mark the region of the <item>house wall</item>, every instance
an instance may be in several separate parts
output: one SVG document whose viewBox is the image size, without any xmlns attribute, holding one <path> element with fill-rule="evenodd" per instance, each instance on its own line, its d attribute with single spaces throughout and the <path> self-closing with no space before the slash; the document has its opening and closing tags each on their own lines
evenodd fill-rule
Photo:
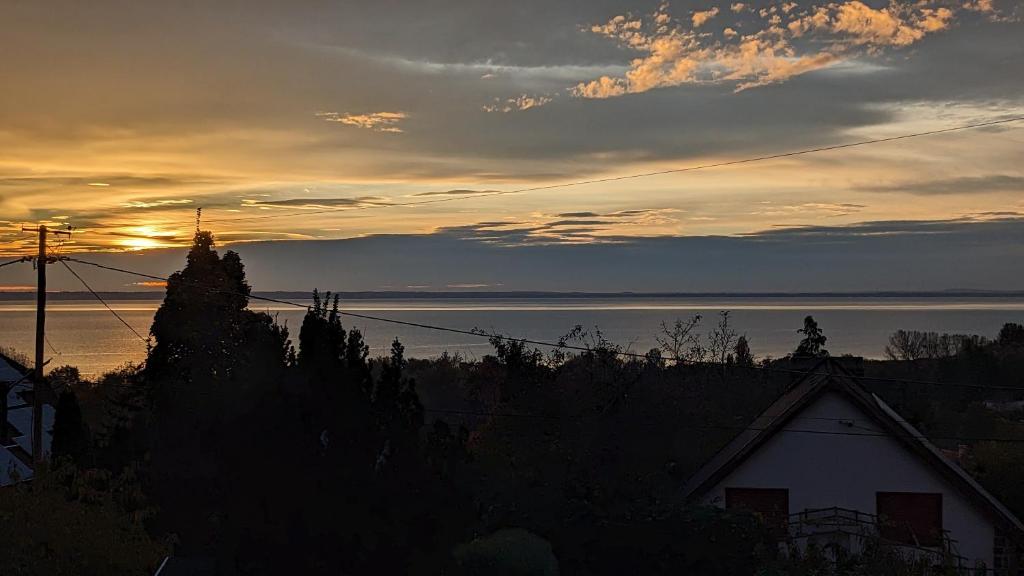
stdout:
<svg viewBox="0 0 1024 576">
<path fill-rule="evenodd" d="M 840 507 L 876 514 L 876 491 L 941 493 L 943 497 L 943 526 L 957 542 L 958 551 L 972 566 L 975 561 L 983 561 L 987 567 L 993 567 L 994 524 L 958 492 L 956 488 L 893 437 L 852 436 L 801 433 L 780 431 L 773 436 L 705 496 L 704 503 L 725 506 L 725 488 L 788 488 L 790 513 L 819 508 Z M 837 392 L 827 392 L 801 412 L 784 428 L 791 430 L 813 430 L 825 432 L 884 433 L 865 412 Z M 853 426 L 836 421 L 849 420 Z"/>
</svg>

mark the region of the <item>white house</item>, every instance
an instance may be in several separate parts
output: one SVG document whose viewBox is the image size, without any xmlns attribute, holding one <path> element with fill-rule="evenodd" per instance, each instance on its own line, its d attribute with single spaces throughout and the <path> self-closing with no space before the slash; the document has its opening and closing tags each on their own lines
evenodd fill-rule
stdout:
<svg viewBox="0 0 1024 576">
<path fill-rule="evenodd" d="M 33 476 L 31 452 L 32 411 L 31 396 L 32 385 L 29 376 L 29 370 L 14 360 L 0 353 L 0 394 L 4 394 L 6 405 L 0 402 L 0 426 L 4 426 L 6 434 L 0 434 L 0 486 L 5 486 L 20 481 L 29 479 Z M 55 410 L 51 404 L 47 403 L 43 405 L 43 452 L 48 455 L 50 451 Z"/>
<path fill-rule="evenodd" d="M 1024 525 L 1012 513 L 876 395 L 867 392 L 839 360 L 825 359 L 818 363 L 691 478 L 684 489 L 689 502 L 752 510 L 761 514 L 780 540 L 800 549 L 813 542 L 826 550 L 838 547 L 855 554 L 867 543 L 896 547 L 903 554 L 951 560 L 967 571 L 982 567 L 1003 574 L 1018 574 L 1021 545 L 1024 540 Z"/>
</svg>

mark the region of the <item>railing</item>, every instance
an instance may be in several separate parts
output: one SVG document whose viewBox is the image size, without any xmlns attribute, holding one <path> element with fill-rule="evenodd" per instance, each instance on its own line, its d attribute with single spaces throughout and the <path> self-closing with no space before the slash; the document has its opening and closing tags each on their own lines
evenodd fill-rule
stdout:
<svg viewBox="0 0 1024 576">
<path fill-rule="evenodd" d="M 914 538 L 914 544 L 890 540 L 883 537 L 880 528 L 883 522 L 877 515 L 840 507 L 809 509 L 788 515 L 788 540 L 793 543 L 816 538 L 845 536 L 856 541 L 858 549 L 862 549 L 868 544 L 911 550 L 917 553 L 934 557 L 938 560 L 951 562 L 958 568 L 966 569 L 967 559 L 959 554 L 956 540 L 951 537 L 948 530 L 942 530 L 939 546 L 923 546 L 908 525 L 908 529 Z"/>
</svg>

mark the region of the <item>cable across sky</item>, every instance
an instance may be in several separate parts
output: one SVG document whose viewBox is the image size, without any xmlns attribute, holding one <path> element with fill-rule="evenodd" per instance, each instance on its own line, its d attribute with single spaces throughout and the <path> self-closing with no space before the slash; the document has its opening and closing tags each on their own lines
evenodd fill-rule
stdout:
<svg viewBox="0 0 1024 576">
<path fill-rule="evenodd" d="M 511 341 L 566 350 L 594 353 L 594 349 L 582 346 L 512 337 L 503 335 L 399 320 L 338 310 L 339 315 L 380 322 L 506 341 Z M 100 264 L 71 257 L 57 257 L 59 261 L 123 324 L 141 341 L 149 343 L 95 292 L 82 277 L 73 270 L 67 262 L 74 262 L 102 269 L 154 280 L 167 281 L 169 278 Z M 571 420 L 575 418 L 565 416 L 514 412 L 506 413 L 466 410 L 425 408 L 424 412 L 458 416 L 493 417 L 556 420 Z M 848 377 L 859 380 L 938 386 L 964 387 L 979 389 L 1023 391 L 1024 388 L 961 383 L 878 377 L 849 374 Z M 862 437 L 887 437 L 888 435 L 865 429 L 861 431 L 827 431 L 811 429 L 785 428 L 785 432 L 805 434 Z M 1024 439 L 997 437 L 931 437 L 932 440 L 1008 443 L 1023 443 Z M 757 431 L 761 429 L 744 426 L 711 426 L 682 424 L 681 428 L 698 431 L 722 430 L 727 431 Z M 811 376 L 828 374 L 791 369 L 755 365 L 747 368 L 758 370 Z M 281 304 L 308 310 L 308 305 L 281 299 L 248 294 L 250 299 Z M 647 355 L 614 349 L 607 352 L 616 356 L 637 359 L 646 359 Z M 716 366 L 720 365 L 713 362 L 699 362 L 687 361 L 686 364 Z M 210 288 L 212 292 L 244 295 L 239 293 Z M 199 288 L 204 285 L 191 283 Z"/>
<path fill-rule="evenodd" d="M 204 221 L 208 223 L 218 223 L 265 220 L 280 218 L 393 207 L 406 207 L 469 200 L 504 195 L 517 194 L 630 180 L 740 165 L 884 143 L 1007 124 L 1024 121 L 1024 116 L 1017 116 L 900 135 L 804 149 L 738 159 L 625 175 L 590 179 L 501 191 L 482 191 L 478 194 L 466 193 L 438 199 L 393 203 L 376 201 L 367 201 L 353 206 L 337 207 L 308 210 L 297 208 L 287 208 L 296 211 L 291 213 L 212 219 Z M 254 203 L 253 207 L 261 207 L 260 203 Z"/>
<path fill-rule="evenodd" d="M 478 330 L 470 330 L 388 318 L 339 310 L 337 314 L 348 317 L 416 328 L 457 334 L 509 342 L 517 342 L 556 349 L 592 353 L 596 351 L 592 348 L 560 342 L 553 342 L 493 334 Z M 957 387 L 975 389 L 1015 391 L 1024 391 L 1024 387 L 1000 386 L 968 383 L 944 382 L 898 378 L 876 377 L 860 375 L 851 375 L 851 377 L 868 381 Z M 66 260 L 102 269 L 154 280 L 167 282 L 169 278 L 101 264 L 66 256 Z M 208 289 L 214 292 L 244 296 L 254 300 L 280 304 L 308 310 L 309 305 L 286 300 L 250 294 L 244 294 L 207 287 L 198 283 L 190 283 L 194 286 Z M 619 357 L 643 360 L 648 360 L 648 355 L 640 353 L 614 349 L 606 351 Z M 748 368 L 773 372 L 797 374 L 807 374 L 807 371 L 757 365 Z M 704 361 L 685 361 L 678 359 L 668 359 L 687 364 L 696 365 L 721 366 L 719 363 Z"/>
</svg>

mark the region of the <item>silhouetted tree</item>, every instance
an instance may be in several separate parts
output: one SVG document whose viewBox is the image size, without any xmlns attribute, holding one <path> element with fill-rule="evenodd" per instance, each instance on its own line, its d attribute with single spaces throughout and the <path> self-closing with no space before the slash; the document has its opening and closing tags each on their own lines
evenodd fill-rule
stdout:
<svg viewBox="0 0 1024 576">
<path fill-rule="evenodd" d="M 423 423 L 423 409 L 415 389 L 415 380 L 403 377 L 403 370 L 405 366 L 404 347 L 397 339 L 392 342 L 391 356 L 383 361 L 380 378 L 376 385 L 372 401 L 382 433 L 390 451 L 403 447 L 415 449 L 416 435 Z"/>
<path fill-rule="evenodd" d="M 1024 325 L 1015 323 L 1006 323 L 1001 329 L 998 336 L 998 343 L 1003 346 L 1024 346 Z"/>
<path fill-rule="evenodd" d="M 151 331 L 155 343 L 148 355 L 144 376 L 150 392 L 154 419 L 153 480 L 166 528 L 177 533 L 186 549 L 215 546 L 224 504 L 232 469 L 249 459 L 265 457 L 254 443 L 266 431 L 261 425 L 255 430 L 245 428 L 254 424 L 247 419 L 267 394 L 274 392 L 282 379 L 289 348 L 286 330 L 276 325 L 269 315 L 247 310 L 249 287 L 239 255 L 229 250 L 222 258 L 214 249 L 213 235 L 197 230 L 184 269 L 168 278 L 165 300 L 156 313 Z"/>
<path fill-rule="evenodd" d="M 71 366 L 60 366 L 50 371 L 46 376 L 47 382 L 52 390 L 59 396 L 65 390 L 75 387 L 81 383 L 81 376 L 78 368 Z"/>
<path fill-rule="evenodd" d="M 74 390 L 69 387 L 63 390 L 58 399 L 52 433 L 51 453 L 55 459 L 64 457 L 68 458 L 78 466 L 83 466 L 88 462 L 90 445 L 89 431 L 83 419 L 81 410 Z"/>
<path fill-rule="evenodd" d="M 734 350 L 734 358 L 737 365 L 743 367 L 752 367 L 754 364 L 754 358 L 751 352 L 748 341 L 745 335 L 741 335 L 737 339 Z"/>
<path fill-rule="evenodd" d="M 821 357 L 830 355 L 824 347 L 827 339 L 812 316 L 807 316 L 804 320 L 804 327 L 797 332 L 804 334 L 804 338 L 800 342 L 794 353 L 795 357 Z"/>
<path fill-rule="evenodd" d="M 98 422 L 94 429 L 94 452 L 96 456 L 95 464 L 116 474 L 136 462 L 144 460 L 151 449 L 151 413 L 149 408 L 148 391 L 143 380 L 143 367 L 129 364 L 103 375 L 92 389 L 103 398 Z"/>
<path fill-rule="evenodd" d="M 900 329 L 890 335 L 889 340 L 884 350 L 887 358 L 894 360 L 914 361 L 927 355 L 927 335 L 916 331 L 909 331 Z"/>
<path fill-rule="evenodd" d="M 700 333 L 696 331 L 702 319 L 701 315 L 696 315 L 687 320 L 677 319 L 671 325 L 661 322 L 661 333 L 655 337 L 661 349 L 665 352 L 667 359 L 677 363 L 682 362 L 699 362 L 704 360 L 707 354 L 707 350 L 701 340 Z"/>
<path fill-rule="evenodd" d="M 722 311 L 719 315 L 719 321 L 708 337 L 708 345 L 707 349 L 710 355 L 711 361 L 725 364 L 729 359 L 729 355 L 734 349 L 738 335 L 737 331 L 729 325 L 729 311 Z"/>
</svg>

